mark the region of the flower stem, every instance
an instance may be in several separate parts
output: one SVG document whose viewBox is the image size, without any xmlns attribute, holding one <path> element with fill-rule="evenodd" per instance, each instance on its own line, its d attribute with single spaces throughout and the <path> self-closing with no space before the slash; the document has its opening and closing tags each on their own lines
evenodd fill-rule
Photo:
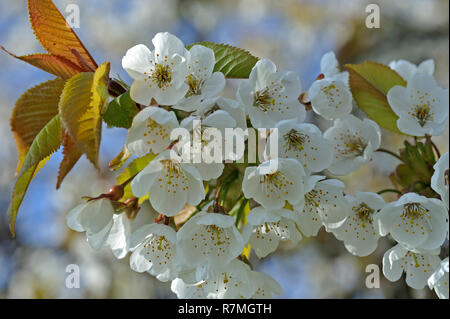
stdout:
<svg viewBox="0 0 450 319">
<path fill-rule="evenodd" d="M 400 156 L 393 152 L 383 148 L 380 148 L 376 151 L 385 153 L 389 154 L 394 157 L 403 162 L 403 160 Z"/>
<path fill-rule="evenodd" d="M 125 187 L 139 174 L 137 173 L 136 173 L 124 182 L 121 184 L 119 185 L 124 188 Z"/>
<path fill-rule="evenodd" d="M 382 190 L 376 193 L 380 195 L 382 194 L 391 192 L 392 193 L 396 193 L 400 195 L 402 195 L 402 192 L 398 190 L 394 189 L 384 189 Z"/>
<path fill-rule="evenodd" d="M 438 159 L 441 157 L 441 154 L 436 144 L 432 141 L 431 136 L 427 136 L 427 140 L 429 141 L 437 155 Z"/>
</svg>

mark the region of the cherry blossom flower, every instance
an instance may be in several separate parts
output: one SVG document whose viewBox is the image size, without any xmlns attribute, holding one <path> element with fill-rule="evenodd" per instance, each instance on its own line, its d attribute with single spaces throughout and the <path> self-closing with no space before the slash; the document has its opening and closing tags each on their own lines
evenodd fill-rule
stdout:
<svg viewBox="0 0 450 319">
<path fill-rule="evenodd" d="M 171 144 L 170 135 L 171 131 L 178 126 L 178 121 L 174 112 L 170 112 L 158 107 L 147 107 L 140 112 L 134 117 L 132 125 L 127 134 L 126 145 L 130 152 L 139 157 L 145 156 L 149 153 L 158 154 L 166 149 Z"/>
<path fill-rule="evenodd" d="M 351 213 L 342 225 L 332 231 L 336 238 L 343 241 L 347 250 L 354 255 L 359 256 L 366 256 L 371 254 L 377 247 L 379 237 L 380 238 L 378 226 L 374 221 L 374 218 L 385 205 L 385 202 L 382 197 L 375 193 L 357 192 L 355 197 L 348 195 L 344 198 L 348 201 L 351 208 Z"/>
<path fill-rule="evenodd" d="M 386 278 L 391 281 L 398 281 L 404 272 L 406 275 L 406 281 L 407 285 L 415 289 L 423 289 L 427 284 L 428 279 L 439 265 L 441 261 L 438 256 L 439 252 L 439 249 L 430 251 L 426 250 L 421 251 L 415 250 L 409 250 L 398 243 L 397 245 L 387 251 L 383 257 L 383 273 Z"/>
<path fill-rule="evenodd" d="M 363 165 L 370 161 L 374 152 L 379 148 L 381 141 L 381 134 L 379 126 L 371 120 L 367 119 L 361 120 L 352 115 L 347 115 L 339 119 L 335 120 L 334 125 L 323 134 L 325 138 L 332 142 L 334 151 L 333 163 L 328 169 L 332 174 L 339 175 L 346 175 L 357 170 Z"/>
<path fill-rule="evenodd" d="M 176 294 L 178 299 L 206 299 L 207 295 L 204 286 L 204 282 L 192 284 L 188 284 L 184 282 L 181 278 L 175 278 L 171 283 L 171 291 Z"/>
<path fill-rule="evenodd" d="M 226 85 L 224 74 L 220 72 L 213 72 L 215 61 L 214 51 L 202 45 L 195 45 L 189 50 L 190 54 L 190 57 L 187 64 L 186 84 L 190 87 L 184 98 L 172 107 L 189 112 L 195 111 L 202 103 L 219 95 Z"/>
<path fill-rule="evenodd" d="M 442 201 L 432 198 L 427 198 L 414 193 L 406 193 L 399 200 L 387 204 L 374 218 L 375 223 L 378 223 L 381 237 L 390 234 L 398 242 L 409 249 L 416 249 L 427 250 L 439 248 L 445 240 L 448 230 L 448 213 Z"/>
<path fill-rule="evenodd" d="M 241 235 L 234 225 L 235 219 L 231 216 L 224 215 L 217 213 L 209 213 L 202 211 L 189 219 L 177 232 L 177 243 L 180 263 L 194 267 L 204 267 L 204 272 L 208 274 L 214 273 L 219 267 L 227 264 L 241 253 L 244 246 L 244 241 Z M 200 276 L 199 280 L 209 276 Z"/>
<path fill-rule="evenodd" d="M 237 94 L 237 98 L 240 103 L 245 106 L 249 115 L 253 127 L 258 128 L 272 128 L 279 120 L 296 118 L 299 122 L 303 122 L 307 113 L 298 100 L 298 98 L 301 93 L 301 84 L 299 78 L 294 72 L 288 71 L 277 71 L 275 64 L 271 61 L 263 58 L 256 63 L 251 72 L 248 80 L 242 82 L 239 87 Z"/>
<path fill-rule="evenodd" d="M 414 65 L 414 64 L 408 61 L 400 59 L 400 60 L 393 61 L 389 63 L 389 67 L 398 73 L 405 81 L 409 82 L 414 75 L 419 72 L 427 74 L 431 76 L 433 75 L 435 68 L 435 64 L 433 59 L 429 59 L 422 62 L 418 65 Z"/>
<path fill-rule="evenodd" d="M 319 172 L 329 167 L 332 163 L 333 157 L 331 142 L 323 138 L 320 129 L 313 124 L 299 123 L 295 120 L 287 120 L 281 121 L 275 126 L 278 130 L 278 157 L 283 158 L 293 158 L 298 160 L 303 166 L 306 172 Z M 265 148 L 270 149 L 270 138 Z"/>
<path fill-rule="evenodd" d="M 297 161 L 293 159 L 276 159 L 264 162 L 258 166 L 247 167 L 245 171 L 242 187 L 243 194 L 247 198 L 252 198 L 267 209 L 278 209 L 284 207 L 286 201 L 293 205 L 300 201 L 304 194 L 304 189 L 303 180 L 305 173 L 302 165 Z"/>
<path fill-rule="evenodd" d="M 431 185 L 432 189 L 438 193 L 448 209 L 449 209 L 449 153 L 447 152 L 441 157 L 433 167 L 434 173 L 431 179 Z"/>
<path fill-rule="evenodd" d="M 207 125 L 216 127 L 220 129 L 231 128 L 239 127 L 243 129 L 247 128 L 246 115 L 244 106 L 240 104 L 236 101 L 232 99 L 228 99 L 223 97 L 219 97 L 212 99 L 210 99 L 203 103 L 198 105 L 198 109 L 192 114 L 199 117 L 202 121 L 202 125 Z M 215 120 L 213 119 L 221 114 L 225 114 L 223 116 L 227 115 L 227 118 L 223 117 L 222 119 L 218 118 Z M 226 114 L 222 113 L 225 112 Z"/>
<path fill-rule="evenodd" d="M 182 41 L 172 34 L 165 32 L 161 32 L 156 34 L 152 41 L 154 47 L 154 51 L 150 51 L 145 45 L 139 44 L 128 50 L 122 61 L 122 66 L 134 80 L 130 92 L 131 98 L 138 103 L 145 105 L 150 105 L 153 98 L 159 105 L 173 105 L 177 103 L 185 96 L 189 89 L 189 85 L 185 83 L 186 76 L 188 71 L 187 62 L 190 58 L 189 51 L 186 50 Z"/>
<path fill-rule="evenodd" d="M 320 64 L 320 69 L 325 79 L 332 80 L 336 80 L 340 81 L 344 83 L 348 86 L 348 79 L 349 75 L 348 72 L 341 72 L 339 68 L 339 63 L 333 51 L 329 51 L 323 55 Z"/>
<path fill-rule="evenodd" d="M 448 257 L 443 260 L 435 271 L 428 280 L 428 285 L 430 289 L 434 289 L 437 295 L 441 299 L 449 299 L 449 259 Z"/>
<path fill-rule="evenodd" d="M 133 252 L 130 258 L 130 268 L 137 272 L 148 272 L 159 280 L 164 282 L 176 278 L 178 266 L 177 262 L 176 232 L 172 227 L 164 225 L 153 223 L 141 227 L 134 232 L 131 236 L 130 247 Z"/>
<path fill-rule="evenodd" d="M 119 214 L 115 214 L 113 218 L 114 222 L 107 240 L 107 243 L 111 248 L 116 258 L 120 259 L 125 257 L 130 250 L 130 240 L 132 233 L 142 226 L 153 222 L 157 218 L 159 214 L 151 207 L 149 202 L 145 201 L 141 206 L 137 214 L 134 218 L 130 218 L 126 213 Z"/>
<path fill-rule="evenodd" d="M 280 241 L 289 241 L 296 243 L 301 240 L 302 237 L 295 224 L 295 214 L 293 211 L 285 209 L 280 209 L 272 211 L 260 206 L 251 210 L 247 217 L 247 224 L 243 232 L 244 239 L 248 242 L 259 258 L 263 258 L 276 250 Z"/>
<path fill-rule="evenodd" d="M 103 198 L 97 200 L 93 200 L 81 205 L 79 205 L 72 209 L 66 216 L 66 221 L 69 228 L 79 232 L 86 232 L 87 240 L 89 244 L 93 249 L 98 250 L 102 248 L 107 242 L 108 237 L 113 226 L 114 207 L 109 199 Z"/>
<path fill-rule="evenodd" d="M 333 52 L 328 52 L 322 57 L 321 64 L 321 72 L 324 77 L 315 81 L 311 86 L 308 92 L 308 96 L 311 102 L 314 112 L 320 115 L 326 119 L 331 120 L 338 118 L 350 113 L 352 109 L 352 96 L 348 86 L 348 72 L 339 72 L 338 62 Z"/>
<path fill-rule="evenodd" d="M 192 164 L 200 173 L 203 180 L 207 181 L 217 178 L 222 175 L 224 167 L 223 161 L 224 155 L 223 146 L 224 144 L 225 128 L 234 128 L 236 125 L 235 113 L 231 112 L 232 114 L 220 108 L 218 104 L 232 107 L 228 102 L 221 99 L 216 99 L 202 105 L 198 111 L 194 112 L 192 116 L 187 117 L 181 122 L 180 126 L 191 132 L 192 138 L 188 141 L 183 141 L 176 144 L 177 149 L 181 152 L 184 152 L 186 147 L 188 147 Z M 196 149 L 193 142 L 196 135 L 200 143 L 200 147 Z M 208 158 L 206 159 L 206 153 Z"/>
<path fill-rule="evenodd" d="M 173 216 L 179 212 L 188 202 L 191 205 L 198 205 L 205 196 L 205 192 L 201 176 L 197 169 L 188 163 L 183 163 L 178 155 L 172 150 L 168 150 L 163 152 L 154 159 L 135 177 L 131 183 L 132 192 L 137 197 L 142 197 L 151 192 L 150 201 L 153 208 L 160 213 L 167 216 Z"/>
<path fill-rule="evenodd" d="M 270 276 L 264 273 L 255 271 L 251 271 L 250 276 L 250 281 L 256 284 L 256 292 L 252 295 L 251 299 L 268 299 L 273 298 L 273 294 L 282 295 L 283 293 L 282 289 L 279 283 L 274 279 Z"/>
<path fill-rule="evenodd" d="M 184 283 L 182 279 L 178 278 L 172 281 L 171 290 L 176 294 L 179 299 L 236 299 L 249 298 L 255 294 L 257 290 L 256 283 L 250 279 L 256 277 L 252 273 L 249 266 L 241 261 L 234 259 L 227 264 L 225 264 L 220 266 L 220 270 L 213 276 L 199 283 L 193 284 L 192 285 Z"/>
<path fill-rule="evenodd" d="M 397 121 L 397 127 L 403 133 L 415 136 L 434 135 L 441 135 L 444 131 L 447 125 L 449 114 L 449 96 L 448 89 L 445 90 L 440 88 L 432 76 L 418 72 L 409 81 L 406 88 L 401 86 L 395 86 L 388 91 L 387 98 L 390 105 L 399 118 Z"/>
<path fill-rule="evenodd" d="M 316 236 L 320 228 L 323 226 L 329 231 L 340 226 L 346 219 L 350 210 L 349 204 L 344 198 L 343 190 L 345 186 L 341 181 L 332 179 L 326 180 L 324 176 L 319 176 L 316 175 L 305 178 L 305 194 L 299 202 L 294 207 L 296 214 L 296 222 L 303 235 L 308 236 Z"/>
</svg>

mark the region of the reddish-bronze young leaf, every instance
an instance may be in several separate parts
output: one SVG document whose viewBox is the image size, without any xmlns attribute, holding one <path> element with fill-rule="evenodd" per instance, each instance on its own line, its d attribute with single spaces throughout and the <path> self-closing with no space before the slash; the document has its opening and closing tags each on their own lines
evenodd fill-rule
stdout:
<svg viewBox="0 0 450 319">
<path fill-rule="evenodd" d="M 97 64 L 75 33 L 72 28 L 69 27 L 64 17 L 55 6 L 51 0 L 28 0 L 28 6 L 31 24 L 36 36 L 44 48 L 50 53 L 57 56 L 62 57 L 68 60 L 84 69 L 77 58 L 71 50 L 76 50 L 83 58 L 92 69 L 97 69 Z"/>
<path fill-rule="evenodd" d="M 36 136 L 54 116 L 58 114 L 58 105 L 60 96 L 63 91 L 65 80 L 58 78 L 57 79 L 45 82 L 26 91 L 17 101 L 10 121 L 11 127 L 16 143 L 17 149 L 19 156 L 19 162 L 17 171 L 19 171 L 26 154 L 33 141 Z"/>
<path fill-rule="evenodd" d="M 0 50 L 1 49 L 6 52 L 13 57 L 23 61 L 32 65 L 51 74 L 55 75 L 64 79 L 68 79 L 76 74 L 84 71 L 81 67 L 62 57 L 57 56 L 48 54 L 34 54 L 23 56 L 18 56 L 8 51 L 4 47 L 0 46 Z"/>
<path fill-rule="evenodd" d="M 60 164 L 57 182 L 56 189 L 59 189 L 64 179 L 78 161 L 83 154 L 81 150 L 80 150 L 67 132 L 63 130 L 63 153 L 64 157 Z"/>
</svg>

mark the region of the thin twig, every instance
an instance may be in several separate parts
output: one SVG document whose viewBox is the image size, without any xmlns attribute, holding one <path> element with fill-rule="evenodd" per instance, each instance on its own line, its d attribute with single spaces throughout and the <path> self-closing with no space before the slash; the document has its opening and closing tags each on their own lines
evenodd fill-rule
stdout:
<svg viewBox="0 0 450 319">
<path fill-rule="evenodd" d="M 398 195 L 402 195 L 402 192 L 396 189 L 384 189 L 376 193 L 380 195 L 386 193 L 390 192 L 400 194 Z"/>
<path fill-rule="evenodd" d="M 435 143 L 431 140 L 431 138 L 429 139 L 430 143 L 435 151 L 437 156 L 438 156 L 438 159 L 441 158 L 441 154 L 438 148 Z"/>
<path fill-rule="evenodd" d="M 380 148 L 376 151 L 385 153 L 389 154 L 394 157 L 403 162 L 403 159 L 398 155 L 393 152 L 383 148 Z"/>
</svg>

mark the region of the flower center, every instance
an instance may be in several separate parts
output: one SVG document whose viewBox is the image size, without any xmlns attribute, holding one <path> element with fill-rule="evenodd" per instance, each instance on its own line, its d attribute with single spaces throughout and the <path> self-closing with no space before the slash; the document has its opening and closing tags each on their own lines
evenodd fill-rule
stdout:
<svg viewBox="0 0 450 319">
<path fill-rule="evenodd" d="M 196 78 L 196 77 L 191 74 L 186 77 L 186 83 L 187 83 L 189 87 L 189 92 L 188 90 L 187 96 L 200 95 L 201 93 L 201 88 L 203 84 L 204 81 L 201 79 Z"/>
<path fill-rule="evenodd" d="M 319 204 L 316 198 L 317 196 L 318 198 L 318 191 L 313 189 L 305 195 L 306 202 L 307 204 L 315 207 L 319 207 Z"/>
<path fill-rule="evenodd" d="M 207 232 L 210 233 L 212 241 L 215 241 L 217 246 L 219 246 L 226 243 L 226 241 L 224 240 L 226 236 L 224 236 L 223 229 L 215 225 L 208 225 L 207 227 L 206 225 Z"/>
<path fill-rule="evenodd" d="M 187 188 L 186 183 L 187 179 L 182 169 L 181 168 L 180 164 L 168 159 L 169 160 L 162 160 L 161 163 L 163 166 L 165 170 L 165 175 L 166 179 L 165 180 L 167 185 L 166 186 L 170 188 L 174 188 L 174 192 L 176 192 L 175 190 L 179 185 L 180 181 L 182 183 L 183 189 L 184 190 L 188 189 Z"/>
<path fill-rule="evenodd" d="M 261 183 L 267 183 L 273 186 L 277 189 L 279 190 L 282 189 L 286 181 L 286 179 L 282 173 L 278 171 L 276 173 L 264 175 L 262 178 Z"/>
<path fill-rule="evenodd" d="M 172 79 L 172 73 L 171 69 L 169 65 L 164 65 L 160 63 L 160 64 L 155 65 L 155 68 L 149 77 L 157 84 L 159 88 L 164 88 L 171 85 L 170 84 L 170 83 Z"/>
<path fill-rule="evenodd" d="M 254 106 L 261 109 L 262 111 L 267 112 L 270 108 L 271 105 L 272 107 L 275 103 L 275 99 L 273 99 L 269 93 L 269 89 L 265 87 L 265 89 L 256 92 L 254 96 Z"/>
<path fill-rule="evenodd" d="M 433 112 L 432 114 L 431 109 L 427 104 L 423 104 L 421 105 L 416 105 L 413 111 L 412 115 L 418 120 L 419 124 L 423 127 L 427 122 L 427 121 L 431 121 L 433 118 Z"/>
<path fill-rule="evenodd" d="M 371 208 L 366 205 L 368 204 L 362 203 L 361 202 L 360 206 L 356 207 L 353 208 L 353 210 L 362 221 L 362 227 L 365 228 L 366 226 L 366 222 L 372 224 L 373 220 L 372 215 L 375 211 Z"/>
<path fill-rule="evenodd" d="M 292 129 L 287 133 L 283 135 L 283 136 L 288 145 L 288 150 L 296 149 L 300 151 L 304 149 L 303 143 L 304 145 L 307 136 L 304 134 L 299 132 L 294 129 Z"/>
<path fill-rule="evenodd" d="M 157 248 L 158 250 L 162 250 L 163 246 L 164 245 L 165 248 L 166 244 L 165 246 L 164 243 L 167 242 L 166 238 L 164 236 L 160 236 L 159 238 L 159 242 Z"/>
<path fill-rule="evenodd" d="M 344 141 L 344 149 L 339 151 L 341 154 L 345 156 L 362 156 L 367 145 L 361 137 L 357 136 L 347 136 Z"/>
<path fill-rule="evenodd" d="M 403 212 L 401 216 L 401 217 L 405 218 L 409 218 L 411 221 L 411 223 L 414 223 L 414 220 L 425 215 L 430 211 L 424 207 L 419 203 L 408 203 L 404 205 Z"/>
</svg>

